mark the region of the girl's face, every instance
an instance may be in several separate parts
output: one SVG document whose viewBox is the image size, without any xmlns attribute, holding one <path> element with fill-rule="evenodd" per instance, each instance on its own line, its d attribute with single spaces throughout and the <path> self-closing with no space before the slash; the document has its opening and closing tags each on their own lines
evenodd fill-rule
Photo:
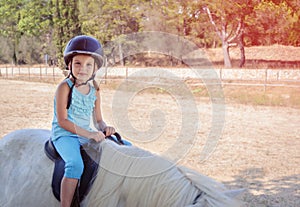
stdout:
<svg viewBox="0 0 300 207">
<path fill-rule="evenodd" d="M 94 63 L 94 58 L 88 55 L 83 55 L 79 54 L 74 56 L 72 62 L 72 72 L 79 82 L 84 82 L 86 81 L 93 75 L 94 71 L 95 61 Z"/>
</svg>

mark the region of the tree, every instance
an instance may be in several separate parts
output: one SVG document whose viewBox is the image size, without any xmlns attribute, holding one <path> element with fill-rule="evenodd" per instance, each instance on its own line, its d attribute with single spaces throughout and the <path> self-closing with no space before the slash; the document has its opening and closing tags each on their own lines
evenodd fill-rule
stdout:
<svg viewBox="0 0 300 207">
<path fill-rule="evenodd" d="M 31 41 L 32 38 L 35 37 L 36 46 L 42 45 L 40 39 L 41 39 L 51 30 L 49 27 L 51 21 L 51 17 L 49 1 L 45 0 L 40 1 L 36 0 L 32 0 L 4 1 L 0 0 L 1 32 L 2 36 L 6 37 L 10 41 L 13 48 L 12 59 L 14 63 L 22 63 L 39 62 L 42 56 L 46 51 L 41 50 L 48 50 L 45 44 L 43 46 L 45 47 L 38 49 L 34 48 L 28 49 L 35 45 L 26 41 Z M 42 41 L 46 43 L 48 41 Z"/>
<path fill-rule="evenodd" d="M 37 37 L 44 34 L 44 33 L 48 33 L 50 28 L 53 23 L 51 11 L 52 5 L 52 1 L 46 0 L 31 0 L 29 1 L 23 0 L 24 4 L 22 10 L 20 10 L 20 19 L 18 23 L 18 27 L 22 33 L 32 36 L 36 36 Z"/>
<path fill-rule="evenodd" d="M 18 46 L 20 39 L 23 34 L 23 32 L 19 29 L 18 24 L 21 18 L 21 11 L 24 5 L 23 1 L 21 0 L 0 0 L 0 32 L 3 36 L 8 38 L 12 43 L 13 47 L 13 51 L 12 58 L 14 64 L 18 63 L 18 58 L 17 54 Z"/>
<path fill-rule="evenodd" d="M 11 42 L 8 41 L 6 37 L 0 36 L 0 48 L 1 46 L 0 55 L 0 63 L 4 63 L 6 64 L 11 62 L 11 57 L 12 59 L 11 54 L 13 53 L 12 50 Z"/>
<path fill-rule="evenodd" d="M 81 23 L 78 18 L 79 14 L 78 0 L 53 0 L 53 7 L 52 14 L 53 12 L 54 32 L 54 42 L 56 46 L 57 50 L 58 63 L 61 68 L 65 65 L 62 56 L 63 58 L 63 52 L 66 45 L 69 40 L 75 36 L 78 35 L 82 34 L 81 31 Z"/>
<path fill-rule="evenodd" d="M 298 18 L 293 14 L 293 10 L 285 1 L 277 2 L 277 4 L 272 1 L 262 1 L 255 5 L 253 12 L 249 18 L 247 30 L 247 41 L 252 45 L 261 45 L 284 44 L 289 44 L 289 38 L 293 38 L 290 36 L 292 27 L 298 22 Z"/>
<path fill-rule="evenodd" d="M 300 1 L 298 0 L 292 0 L 286 2 L 293 11 L 292 14 L 292 16 L 294 20 L 292 23 L 290 31 L 287 40 L 288 38 L 288 45 L 300 46 L 300 20 L 299 22 L 300 16 L 300 9 L 299 11 L 300 5 Z"/>
<path fill-rule="evenodd" d="M 110 58 L 115 59 L 115 54 L 118 53 L 122 65 L 125 65 L 123 54 L 122 41 L 126 41 L 120 37 L 123 35 L 140 31 L 140 22 L 144 11 L 141 10 L 141 8 L 143 1 L 135 0 L 108 0 L 98 1 L 94 0 L 92 1 L 82 0 L 80 6 L 80 13 L 81 11 L 80 20 L 82 23 L 82 30 L 84 33 L 92 35 L 99 39 L 104 45 L 106 42 L 118 40 L 118 45 L 111 46 L 106 53 Z"/>
<path fill-rule="evenodd" d="M 60 66 L 63 66 L 62 54 L 67 41 L 71 38 L 82 33 L 94 36 L 104 44 L 111 41 L 116 43 L 107 49 L 106 54 L 110 54 L 111 60 L 121 61 L 124 65 L 123 51 L 129 47 L 133 48 L 137 45 L 124 44 L 125 35 L 145 30 L 166 32 L 182 36 L 192 41 L 200 47 L 210 48 L 211 47 L 222 46 L 224 55 L 224 67 L 231 67 L 230 53 L 230 47 L 236 45 L 240 47 L 241 55 L 240 67 L 244 64 L 245 60 L 244 46 L 280 44 L 300 46 L 300 17 L 300 0 L 237 0 L 233 1 L 217 0 L 188 1 L 182 0 L 65 0 L 0 0 L 0 34 L 1 38 L 0 45 L 9 54 L 11 61 L 2 50 L 0 56 L 2 62 L 37 62 L 41 61 L 43 55 L 51 53 L 59 58 Z M 175 43 L 169 42 L 165 46 Z"/>
<path fill-rule="evenodd" d="M 52 37 L 53 21 L 51 11 L 52 5 L 52 1 L 46 0 L 29 0 L 31 1 L 24 0 L 24 4 L 23 8 L 20 12 L 21 16 L 18 27 L 23 34 L 24 34 L 20 41 L 19 54 L 20 57 L 24 63 L 32 63 L 37 62 L 39 63 L 45 60 L 44 59 L 45 55 L 53 57 L 55 56 L 55 51 L 52 45 Z"/>
<path fill-rule="evenodd" d="M 224 63 L 225 67 L 232 67 L 229 52 L 229 48 L 234 45 L 238 45 L 240 47 L 241 55 L 240 68 L 244 65 L 245 61 L 244 42 L 244 36 L 245 18 L 253 11 L 253 2 L 249 0 L 225 1 L 221 0 L 207 1 L 195 1 L 171 0 L 173 1 L 151 1 L 153 6 L 153 2 L 157 5 L 154 10 L 150 9 L 155 14 L 160 14 L 161 18 L 157 19 L 159 23 L 163 19 L 165 20 L 163 25 L 165 25 L 164 31 L 171 32 L 180 35 L 182 35 L 196 43 L 198 45 L 204 47 L 213 47 L 217 45 L 217 40 L 212 32 L 215 32 L 219 38 L 222 45 L 224 57 Z M 153 26 L 153 20 L 148 23 Z"/>
<path fill-rule="evenodd" d="M 222 0 L 218 0 L 214 1 L 209 3 L 210 4 L 198 5 L 206 12 L 210 22 L 213 26 L 217 35 L 221 39 L 224 58 L 224 65 L 227 69 L 232 67 L 229 51 L 230 47 L 237 44 L 239 47 L 241 52 L 241 56 L 240 67 L 244 65 L 245 61 L 244 44 L 244 32 L 245 26 L 244 22 L 247 15 L 249 15 L 252 11 L 252 1 L 250 0 L 225 1 Z"/>
</svg>

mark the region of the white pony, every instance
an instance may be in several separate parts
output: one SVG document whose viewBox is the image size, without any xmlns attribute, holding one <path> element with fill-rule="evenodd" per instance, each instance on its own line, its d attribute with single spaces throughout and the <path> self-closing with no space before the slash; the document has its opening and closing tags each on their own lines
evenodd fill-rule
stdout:
<svg viewBox="0 0 300 207">
<path fill-rule="evenodd" d="M 99 207 L 166 207 L 209 206 L 242 206 L 239 202 L 234 199 L 227 193 L 225 188 L 220 184 L 207 177 L 186 168 L 177 166 L 173 163 L 163 158 L 141 149 L 131 146 L 120 146 L 108 140 L 104 140 L 100 145 L 101 153 L 100 165 L 97 177 L 90 192 L 84 201 L 82 206 Z M 7 135 L 0 140 L 0 206 L 3 207 L 50 207 L 54 207 L 59 206 L 59 202 L 55 198 L 52 193 L 51 182 L 54 164 L 44 153 L 44 144 L 50 135 L 50 130 L 34 129 L 25 129 L 15 131 Z"/>
</svg>

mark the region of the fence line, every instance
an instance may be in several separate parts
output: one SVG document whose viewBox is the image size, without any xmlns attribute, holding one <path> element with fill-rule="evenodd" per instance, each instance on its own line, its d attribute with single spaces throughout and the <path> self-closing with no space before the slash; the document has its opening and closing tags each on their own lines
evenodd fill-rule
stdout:
<svg viewBox="0 0 300 207">
<path fill-rule="evenodd" d="M 159 77 L 169 73 L 174 76 L 184 79 L 192 78 L 198 79 L 201 75 L 205 78 L 210 79 L 210 77 L 214 78 L 216 77 L 222 80 L 239 80 L 274 81 L 300 81 L 300 69 L 296 70 L 296 69 L 243 69 L 207 69 L 203 68 L 199 69 L 187 68 L 130 68 L 109 68 L 104 72 L 107 72 L 106 76 L 109 77 L 138 77 L 138 76 L 145 77 L 154 76 Z"/>
<path fill-rule="evenodd" d="M 270 86 L 279 87 L 300 87 L 300 69 L 244 69 L 201 69 L 179 68 L 120 68 L 114 67 L 112 68 L 102 68 L 97 75 L 97 78 L 101 78 L 104 83 L 109 80 L 123 80 L 139 82 L 145 82 L 147 78 L 163 78 L 181 80 L 196 79 L 198 80 L 204 77 L 204 79 L 220 79 L 223 85 L 248 86 L 262 86 L 265 88 Z M 34 66 L 22 67 L 10 66 L 0 67 L 0 78 L 12 78 L 41 79 L 47 78 L 55 82 L 64 78 L 63 71 L 56 67 L 49 67 L 41 65 L 42 66 Z M 199 82 L 197 83 L 193 83 L 193 85 L 208 85 L 203 83 Z M 211 84 L 215 84 L 213 80 Z"/>
<path fill-rule="evenodd" d="M 219 79 L 222 85 L 241 86 L 262 86 L 265 91 L 267 87 L 283 87 L 300 88 L 300 69 L 295 69 L 291 70 L 287 69 L 212 69 L 206 69 L 176 68 L 131 68 L 127 67 L 125 68 L 111 68 L 105 69 L 101 77 L 104 77 L 104 82 L 107 80 L 127 80 L 127 81 L 144 83 L 147 78 L 151 83 L 155 79 L 164 78 L 178 80 L 190 80 L 188 79 L 201 80 L 190 84 L 196 86 L 201 86 L 217 84 L 215 79 Z M 171 84 L 169 83 L 158 83 L 161 84 Z M 206 79 L 205 83 L 201 79 Z"/>
<path fill-rule="evenodd" d="M 34 66 L 22 67 L 10 66 L 0 67 L 0 77 L 3 78 L 7 79 L 12 78 L 23 78 L 31 80 L 32 79 L 46 79 L 54 81 L 54 82 L 64 77 L 62 70 L 56 67 L 52 67 L 44 66 L 40 65 L 42 66 Z"/>
</svg>

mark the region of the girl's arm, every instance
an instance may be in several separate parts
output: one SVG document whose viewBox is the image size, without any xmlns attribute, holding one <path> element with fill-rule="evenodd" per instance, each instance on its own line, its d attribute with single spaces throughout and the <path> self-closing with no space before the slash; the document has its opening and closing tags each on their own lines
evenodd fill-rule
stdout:
<svg viewBox="0 0 300 207">
<path fill-rule="evenodd" d="M 62 82 L 58 87 L 57 91 L 56 92 L 56 109 L 58 124 L 64 129 L 80 136 L 93 139 L 97 141 L 101 141 L 104 137 L 103 133 L 95 132 L 91 132 L 85 129 L 78 126 L 69 120 L 68 119 L 67 108 L 66 110 L 68 100 L 68 96 L 70 89 L 67 83 L 66 82 Z"/>
<path fill-rule="evenodd" d="M 101 109 L 100 103 L 101 104 L 100 90 L 98 91 L 96 91 L 96 95 L 97 99 L 95 103 L 94 114 L 94 122 L 97 129 L 103 132 L 105 131 L 106 132 L 106 136 L 108 136 L 114 133 L 115 133 L 115 129 L 112 127 L 105 125 L 107 124 L 103 121 Z"/>
</svg>

